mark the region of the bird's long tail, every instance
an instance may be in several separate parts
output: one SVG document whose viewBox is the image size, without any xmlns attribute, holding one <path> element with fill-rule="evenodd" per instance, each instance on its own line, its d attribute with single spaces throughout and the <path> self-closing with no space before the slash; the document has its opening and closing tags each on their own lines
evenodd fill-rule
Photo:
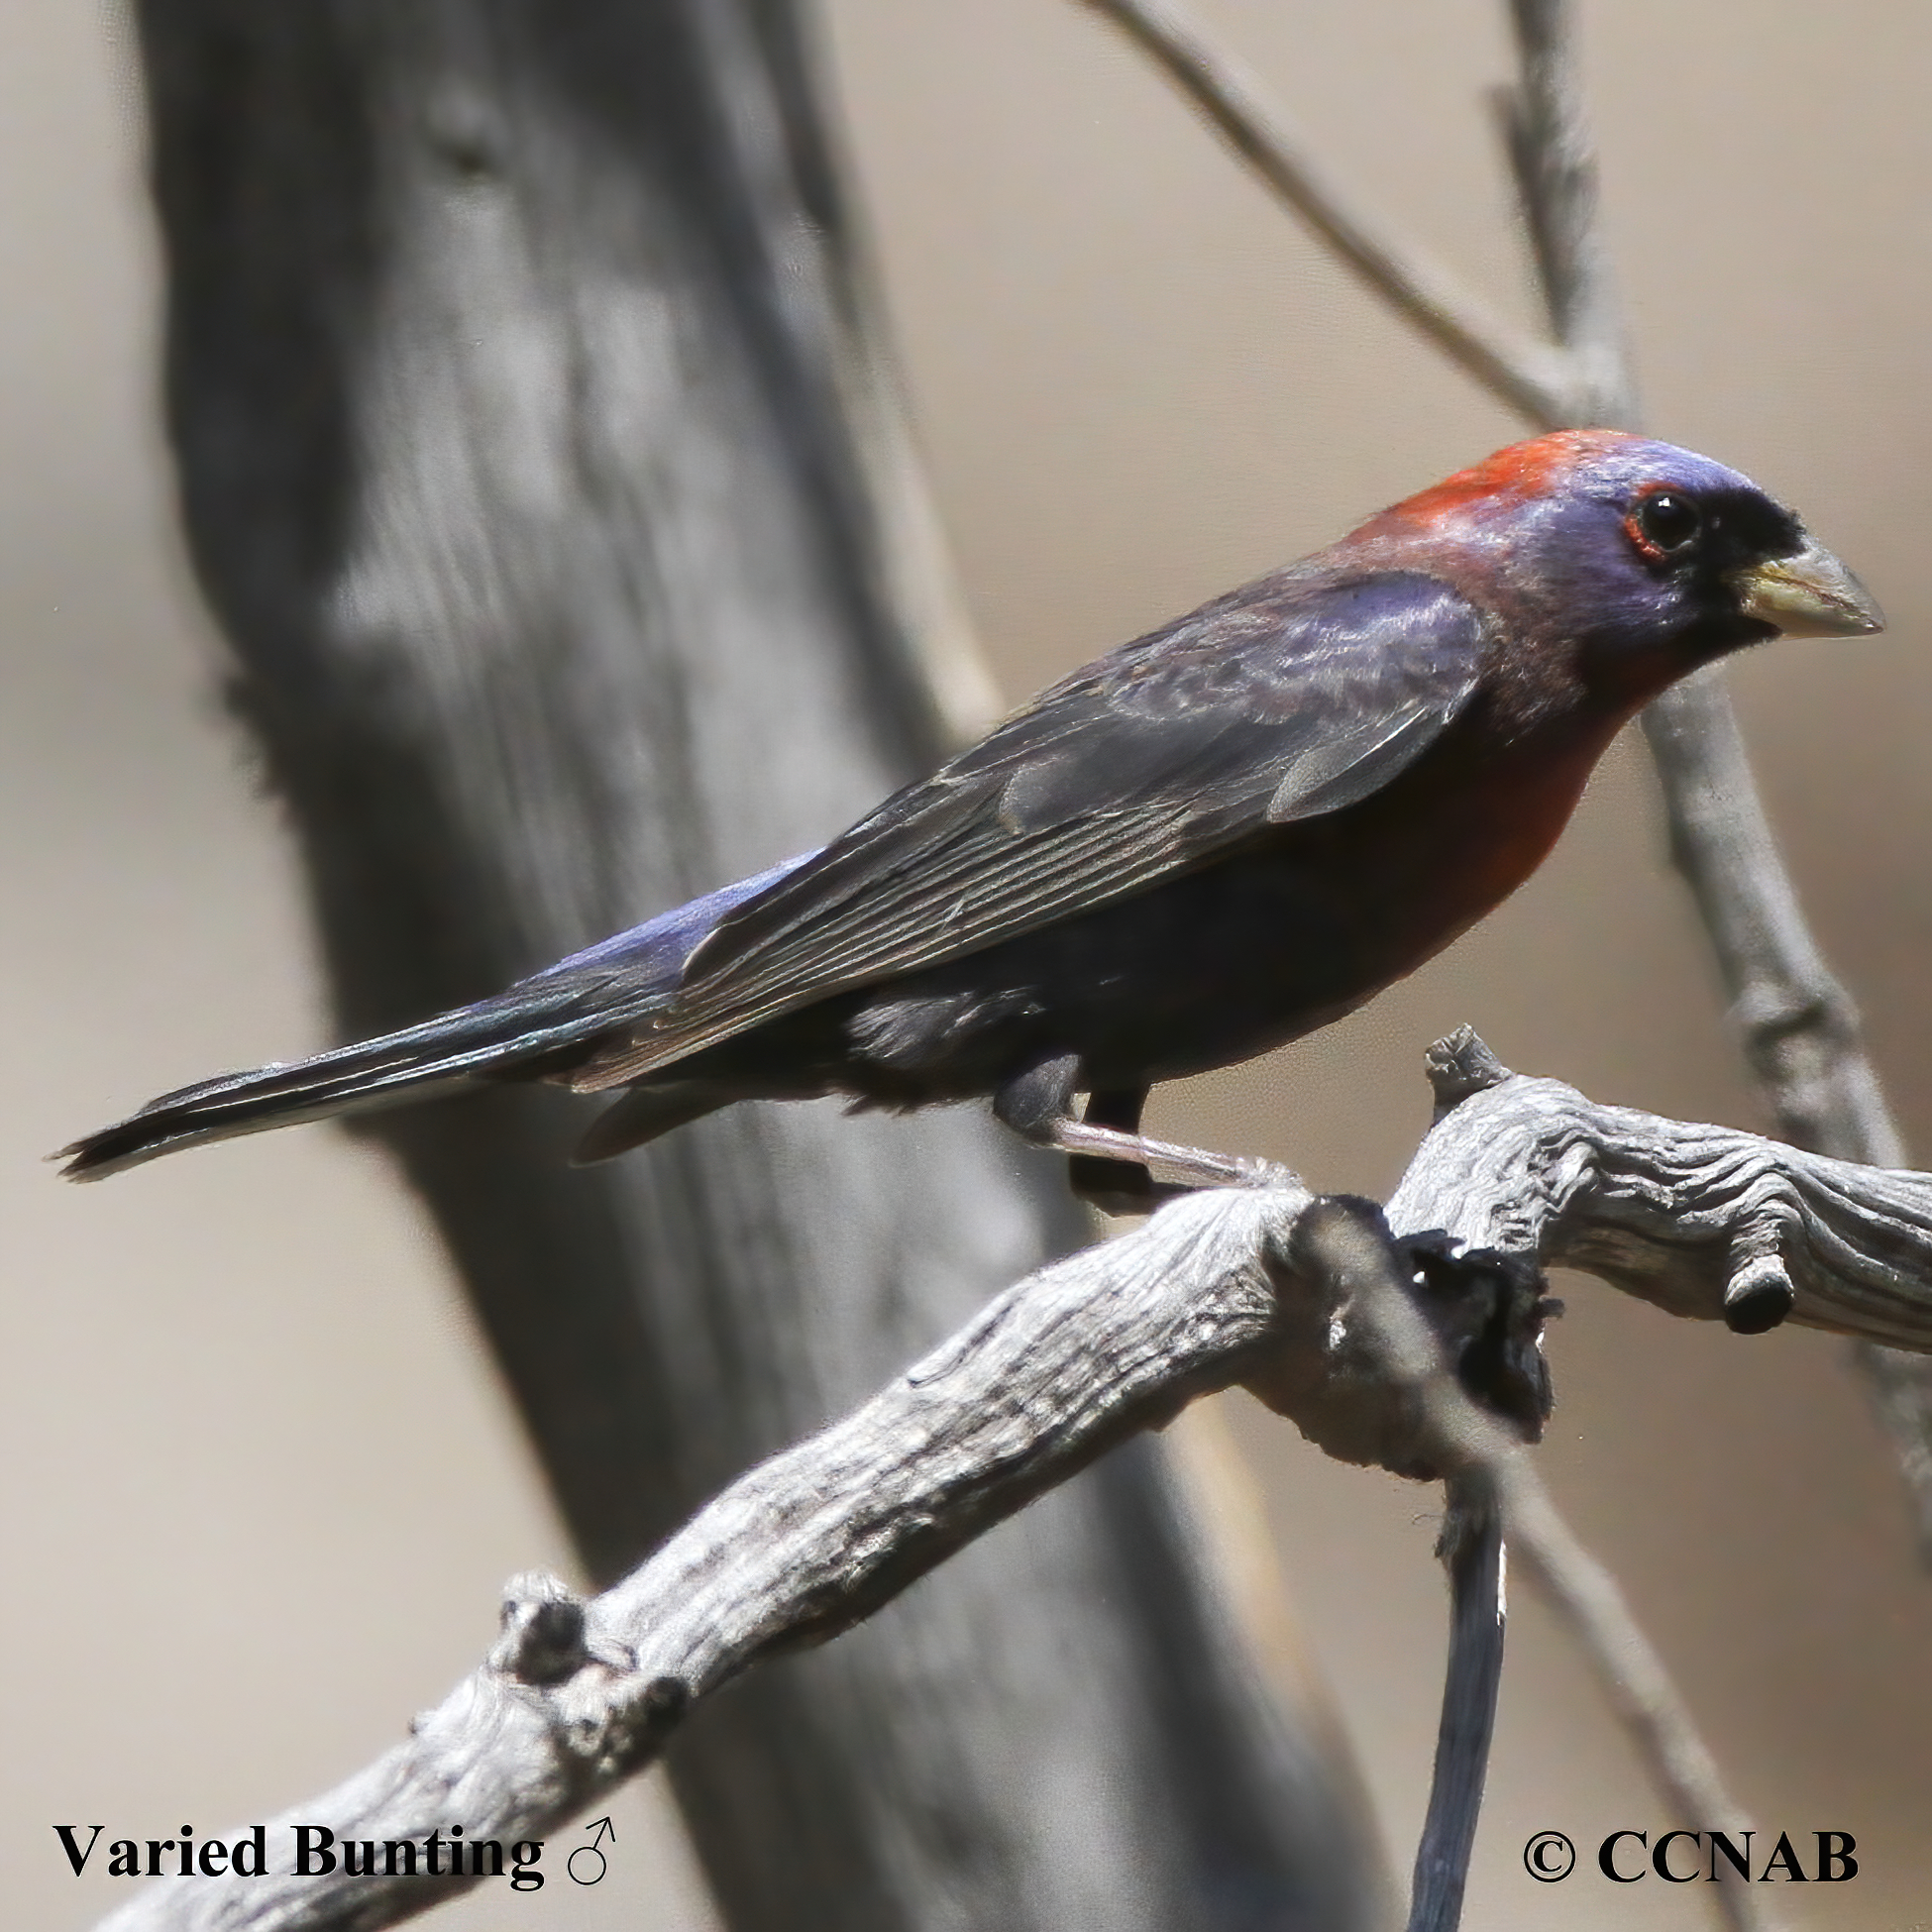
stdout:
<svg viewBox="0 0 1932 1932">
<path fill-rule="evenodd" d="M 596 984 L 562 979 L 524 983 L 501 995 L 384 1036 L 319 1054 L 297 1062 L 216 1077 L 161 1096 L 123 1121 L 86 1136 L 57 1153 L 69 1179 L 95 1180 L 174 1149 L 309 1120 L 430 1098 L 435 1094 L 516 1071 L 534 1074 L 612 1022 L 607 1000 L 598 998 Z"/>
<path fill-rule="evenodd" d="M 97 1179 L 178 1148 L 328 1116 L 405 1103 L 482 1081 L 539 1076 L 571 1066 L 596 1038 L 643 1017 L 673 996 L 692 949 L 724 917 L 813 855 L 806 853 L 679 907 L 559 962 L 498 995 L 391 1033 L 286 1064 L 216 1077 L 162 1096 L 121 1122 L 84 1137 L 56 1153 L 69 1179 Z M 621 1119 L 586 1155 L 602 1158 L 738 1096 L 670 1082 L 662 1095 L 620 1103 Z"/>
</svg>

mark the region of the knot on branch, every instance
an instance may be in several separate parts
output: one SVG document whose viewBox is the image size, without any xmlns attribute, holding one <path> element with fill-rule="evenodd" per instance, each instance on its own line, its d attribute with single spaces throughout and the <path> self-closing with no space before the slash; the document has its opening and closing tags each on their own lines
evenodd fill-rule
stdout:
<svg viewBox="0 0 1932 1932">
<path fill-rule="evenodd" d="M 1765 1333 L 1781 1325 L 1796 1305 L 1796 1291 L 1786 1265 L 1778 1254 L 1762 1254 L 1740 1258 L 1734 1253 L 1731 1275 L 1723 1296 L 1722 1320 L 1734 1334 L 1751 1335 Z"/>
<path fill-rule="evenodd" d="M 1752 1054 L 1773 1053 L 1795 1036 L 1814 1035 L 1824 1046 L 1842 1047 L 1856 1041 L 1861 1031 L 1861 1015 L 1848 993 L 1833 977 L 1820 973 L 1804 984 L 1756 978 L 1745 986 L 1733 1004 L 1731 1018 Z"/>
<path fill-rule="evenodd" d="M 1435 1096 L 1437 1119 L 1475 1094 L 1502 1084 L 1513 1076 L 1471 1026 L 1466 1023 L 1434 1043 L 1425 1054 L 1426 1071 Z"/>
<path fill-rule="evenodd" d="M 446 73 L 433 82 L 421 107 L 421 131 L 429 151 L 458 180 L 469 183 L 504 178 L 508 172 L 512 141 L 498 104 L 483 92 Z"/>
<path fill-rule="evenodd" d="M 1526 1442 L 1538 1442 L 1553 1407 L 1553 1388 L 1541 1341 L 1547 1321 L 1561 1313 L 1562 1303 L 1549 1296 L 1547 1278 L 1533 1260 L 1492 1249 L 1469 1249 L 1440 1230 L 1397 1238 L 1395 1248 L 1411 1267 L 1415 1298 L 1442 1344 L 1454 1377 L 1471 1400 L 1503 1420 Z"/>
<path fill-rule="evenodd" d="M 1732 1201 L 1732 1220 L 1719 1262 L 1723 1290 L 1718 1312 L 1723 1324 L 1738 1336 L 1764 1334 L 1781 1325 L 1797 1306 L 1797 1292 L 1792 1270 L 1798 1247 L 1803 1241 L 1806 1214 L 1804 1196 L 1788 1175 L 1763 1170 L 1738 1176 Z"/>
<path fill-rule="evenodd" d="M 499 1674 L 530 1685 L 549 1687 L 566 1681 L 590 1661 L 584 1602 L 559 1579 L 549 1573 L 532 1571 L 515 1575 L 505 1587 L 500 1613 L 501 1634 L 489 1654 L 488 1666 Z"/>
<path fill-rule="evenodd" d="M 1245 1386 L 1333 1457 L 1418 1479 L 1433 1480 L 1445 1473 L 1445 1453 L 1423 1397 L 1437 1366 L 1446 1367 L 1466 1395 L 1523 1441 L 1537 1441 L 1552 1406 L 1551 1380 L 1541 1347 L 1542 1326 L 1558 1305 L 1548 1299 L 1540 1268 L 1520 1257 L 1468 1249 L 1440 1231 L 1396 1239 L 1378 1205 L 1338 1195 L 1316 1201 L 1297 1217 L 1286 1241 L 1270 1260 L 1292 1279 L 1284 1285 L 1282 1339 L 1262 1368 L 1245 1377 Z M 1406 1342 L 1390 1335 L 1390 1310 L 1378 1301 L 1394 1300 L 1409 1317 Z"/>
</svg>

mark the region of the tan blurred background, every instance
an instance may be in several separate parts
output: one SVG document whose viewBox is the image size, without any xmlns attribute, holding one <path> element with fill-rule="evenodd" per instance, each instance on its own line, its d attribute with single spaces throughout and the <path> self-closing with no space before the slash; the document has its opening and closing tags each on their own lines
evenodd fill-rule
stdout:
<svg viewBox="0 0 1932 1932">
<path fill-rule="evenodd" d="M 147 1837 L 247 1821 L 321 1789 L 391 1742 L 486 1646 L 501 1578 L 567 1556 L 438 1255 L 375 1156 L 315 1127 L 233 1145 L 85 1191 L 55 1185 L 40 1154 L 166 1085 L 321 1043 L 315 978 L 281 834 L 220 706 L 211 640 L 182 569 L 153 409 L 155 273 L 126 29 L 116 9 L 7 0 L 0 23 L 0 830 L 7 884 L 5 1111 L 0 1120 L 0 1464 L 6 1544 L 0 1890 L 13 1924 L 83 1926 L 127 1887 L 68 1876 L 54 1822 Z M 828 0 L 834 54 L 919 426 L 970 601 L 1010 697 L 1342 527 L 1517 432 L 1310 246 L 1119 42 L 1068 0 Z M 1773 647 L 1735 674 L 1765 785 L 1830 956 L 1858 993 L 1912 1144 L 1932 1150 L 1932 1052 L 1921 1002 L 1932 937 L 1932 658 L 1926 653 L 1932 11 L 1900 0 L 1621 0 L 1586 13 L 1611 227 L 1654 426 L 1757 474 L 1865 575 L 1893 619 L 1878 641 Z M 1676 1324 L 1579 1280 L 1551 1344 L 1560 1401 L 1545 1464 L 1583 1535 L 1615 1564 L 1750 1808 L 1771 1829 L 1856 1833 L 1860 1878 L 1779 1900 L 1797 1925 L 1894 1932 L 1932 1924 L 1932 1586 L 1914 1572 L 1896 1480 L 1836 1343 L 1793 1332 L 1746 1342 Z M 1289 1158 L 1319 1182 L 1384 1193 L 1425 1120 L 1421 1048 L 1467 1018 L 1509 1062 L 1653 1110 L 1759 1125 L 1734 1070 L 1710 968 L 1664 856 L 1648 773 L 1630 743 L 1613 753 L 1556 859 L 1501 915 L 1369 1013 L 1271 1062 L 1163 1095 L 1154 1127 Z M 1508 57 L 1492 0 L 1201 0 L 1365 193 L 1527 321 L 1524 267 L 1482 99 Z M 1330 1465 L 1250 1404 L 1229 1413 L 1264 1481 L 1289 1579 L 1405 1873 L 1426 1787 L 1443 1639 L 1432 1493 Z M 1523 1590 L 1468 1922 L 1491 1930 L 1701 1925 L 1701 1887 L 1532 1884 L 1518 1861 L 1529 1833 L 1666 1826 L 1583 1671 Z M 660 1800 L 626 1795 L 607 1883 L 472 1897 L 438 1920 L 449 1927 L 705 1927 L 705 1904 Z"/>
</svg>

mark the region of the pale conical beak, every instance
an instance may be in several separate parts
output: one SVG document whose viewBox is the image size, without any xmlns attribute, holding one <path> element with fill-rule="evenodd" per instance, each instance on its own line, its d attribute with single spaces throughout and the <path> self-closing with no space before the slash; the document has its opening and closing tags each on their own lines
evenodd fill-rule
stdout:
<svg viewBox="0 0 1932 1932">
<path fill-rule="evenodd" d="M 1732 574 L 1729 579 L 1744 615 L 1772 625 L 1788 636 L 1847 636 L 1871 634 L 1884 629 L 1882 612 L 1861 583 L 1836 557 L 1811 540 L 1794 556 L 1763 562 Z"/>
</svg>

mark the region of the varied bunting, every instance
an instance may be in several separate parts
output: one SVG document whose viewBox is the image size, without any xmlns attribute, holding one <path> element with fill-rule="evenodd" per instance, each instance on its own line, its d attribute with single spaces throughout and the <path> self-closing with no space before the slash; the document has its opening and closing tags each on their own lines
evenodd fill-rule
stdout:
<svg viewBox="0 0 1932 1932">
<path fill-rule="evenodd" d="M 741 1099 L 845 1095 L 858 1105 L 904 1109 L 982 1096 L 1022 1135 L 1076 1155 L 1076 1186 L 1123 1205 L 1147 1193 L 1138 1118 L 1149 1084 L 1240 1061 L 1329 1023 L 1429 959 L 1523 883 L 1553 845 L 1608 740 L 1640 706 L 1689 671 L 1771 635 L 1870 633 L 1882 619 L 1861 585 L 1787 511 L 1739 474 L 1672 445 L 1606 431 L 1567 431 L 1522 443 L 1377 515 L 1329 549 L 1231 592 L 1065 678 L 929 778 L 906 788 L 825 847 L 654 918 L 484 1000 L 374 1041 L 182 1089 L 65 1149 L 72 1176 L 98 1177 L 177 1146 L 482 1082 L 541 1076 L 584 1091 L 627 1090 L 591 1127 L 580 1156 L 603 1158 Z"/>
</svg>

